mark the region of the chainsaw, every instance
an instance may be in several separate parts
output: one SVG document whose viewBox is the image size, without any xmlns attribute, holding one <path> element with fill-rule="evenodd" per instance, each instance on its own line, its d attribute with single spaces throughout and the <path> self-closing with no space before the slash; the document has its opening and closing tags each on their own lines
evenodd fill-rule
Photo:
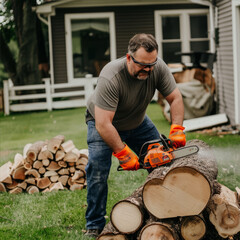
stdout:
<svg viewBox="0 0 240 240">
<path fill-rule="evenodd" d="M 177 148 L 173 147 L 172 143 L 170 139 L 167 139 L 165 135 L 160 134 L 160 138 L 155 140 L 147 141 L 149 142 L 144 143 L 140 150 L 139 156 L 139 160 L 140 168 L 147 169 L 153 169 L 159 167 L 159 166 L 168 165 L 173 161 L 182 157 L 184 157 L 197 153 L 199 150 L 198 146 L 194 145 Z M 118 170 L 119 171 L 123 170 L 119 165 Z"/>
</svg>

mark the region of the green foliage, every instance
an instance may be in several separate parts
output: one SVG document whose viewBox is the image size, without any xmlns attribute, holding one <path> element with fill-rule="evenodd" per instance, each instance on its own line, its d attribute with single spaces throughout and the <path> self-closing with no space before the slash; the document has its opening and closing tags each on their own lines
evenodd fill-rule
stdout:
<svg viewBox="0 0 240 240">
<path fill-rule="evenodd" d="M 5 193 L 0 193 L 0 239 L 6 240 L 11 239 L 44 239 L 48 240 L 53 239 L 78 239 L 86 240 L 90 238 L 84 237 L 82 230 L 85 229 L 85 213 L 87 204 L 86 199 L 87 190 L 83 190 L 74 192 L 65 190 L 51 193 L 40 193 L 31 195 L 24 193 L 16 195 L 12 195 Z M 23 147 L 28 143 L 32 143 L 36 141 L 48 139 L 60 134 L 64 135 L 67 140 L 71 139 L 78 149 L 87 148 L 86 138 L 87 134 L 87 129 L 84 118 L 85 108 L 80 109 L 58 110 L 50 112 L 37 112 L 13 114 L 6 117 L 0 115 L 0 166 L 7 161 L 13 161 L 15 153 L 22 153 Z M 218 181 L 233 189 L 240 184 L 240 150 L 239 148 L 240 136 L 226 136 L 222 137 L 205 135 L 197 133 L 187 133 L 186 135 L 188 140 L 197 138 L 203 140 L 212 147 L 219 167 L 219 172 Z M 144 170 L 140 170 L 136 172 L 117 172 L 117 162 L 114 158 L 109 178 L 109 191 L 106 217 L 108 222 L 112 206 L 120 200 L 130 195 L 133 191 L 144 183 L 148 173 Z M 165 120 L 158 104 L 151 104 L 146 112 L 156 125 L 159 131 L 167 136 L 171 125 Z"/>
</svg>

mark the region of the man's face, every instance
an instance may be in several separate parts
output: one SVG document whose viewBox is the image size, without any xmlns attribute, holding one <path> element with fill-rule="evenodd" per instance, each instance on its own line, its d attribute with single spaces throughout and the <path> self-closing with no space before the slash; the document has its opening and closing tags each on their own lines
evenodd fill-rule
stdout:
<svg viewBox="0 0 240 240">
<path fill-rule="evenodd" d="M 133 55 L 127 54 L 127 64 L 129 73 L 134 77 L 140 80 L 146 80 L 152 71 L 154 67 L 155 63 L 157 59 L 157 50 L 151 51 L 153 52 L 148 52 L 142 47 L 138 49 Z"/>
</svg>

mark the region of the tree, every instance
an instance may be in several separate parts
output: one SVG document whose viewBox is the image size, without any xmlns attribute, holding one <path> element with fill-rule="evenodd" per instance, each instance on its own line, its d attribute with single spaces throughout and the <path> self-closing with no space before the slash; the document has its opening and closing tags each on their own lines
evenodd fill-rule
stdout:
<svg viewBox="0 0 240 240">
<path fill-rule="evenodd" d="M 43 36 L 41 27 L 39 27 L 39 20 L 36 15 L 36 13 L 32 11 L 32 7 L 36 5 L 36 0 L 4 0 L 2 4 L 3 4 L 3 9 L 1 10 L 7 20 L 0 25 L 0 60 L 4 65 L 5 69 L 15 85 L 37 84 L 41 82 L 40 72 L 38 71 L 39 57 L 40 55 L 41 61 L 47 61 L 46 56 L 47 55 L 42 52 L 45 51 L 45 47 L 41 47 L 40 54 L 38 52 L 39 47 L 45 44 L 44 38 L 40 37 L 38 42 L 38 36 Z M 17 59 L 14 59 L 13 55 L 8 46 L 9 41 L 11 38 L 15 38 L 18 45 L 19 51 Z"/>
</svg>

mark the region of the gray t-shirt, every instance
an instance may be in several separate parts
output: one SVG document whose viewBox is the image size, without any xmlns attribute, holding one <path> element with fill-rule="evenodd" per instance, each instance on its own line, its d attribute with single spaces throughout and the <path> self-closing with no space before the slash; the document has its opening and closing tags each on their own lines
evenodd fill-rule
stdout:
<svg viewBox="0 0 240 240">
<path fill-rule="evenodd" d="M 135 129 L 137 127 L 142 123 L 148 105 L 151 101 L 154 95 L 156 89 L 165 97 L 169 95 L 176 87 L 176 84 L 173 76 L 164 62 L 159 57 L 158 61 L 150 75 L 146 80 L 139 80 L 129 74 L 126 62 L 126 57 L 122 57 L 107 64 L 102 70 L 98 79 L 97 85 L 92 95 L 88 100 L 87 105 L 88 111 L 91 116 L 87 116 L 87 120 L 94 118 L 94 107 L 95 105 L 102 109 L 115 112 L 113 120 L 113 124 L 119 131 Z"/>
</svg>

